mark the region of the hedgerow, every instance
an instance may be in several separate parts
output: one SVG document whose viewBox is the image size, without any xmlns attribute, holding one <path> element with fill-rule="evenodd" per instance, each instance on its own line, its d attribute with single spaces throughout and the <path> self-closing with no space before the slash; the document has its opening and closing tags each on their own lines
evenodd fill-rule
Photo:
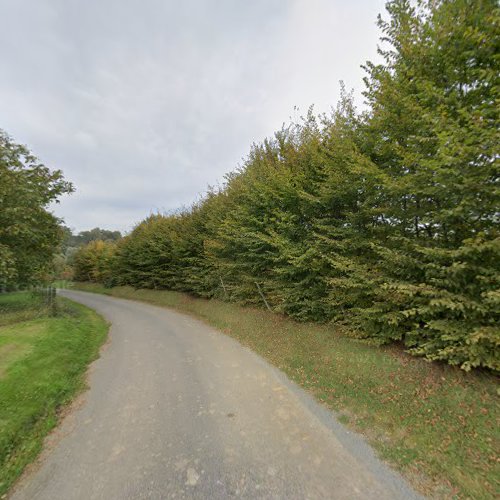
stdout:
<svg viewBox="0 0 500 500">
<path fill-rule="evenodd" d="M 189 209 L 174 215 L 154 215 L 147 218 L 113 248 L 113 258 L 103 258 L 109 269 L 89 272 L 92 279 L 107 279 L 109 283 L 185 291 L 195 295 L 263 305 L 263 296 L 270 308 L 300 320 L 339 321 L 349 324 L 356 335 L 385 343 L 401 340 L 413 354 L 458 365 L 467 370 L 477 366 L 499 371 L 499 281 L 498 178 L 500 41 L 498 35 L 499 9 L 496 1 L 449 0 L 413 2 L 398 0 L 388 2 L 389 21 L 378 20 L 382 34 L 381 64 L 366 63 L 366 98 L 369 110 L 357 114 L 350 95 L 345 93 L 332 115 L 317 117 L 311 111 L 298 123 L 292 123 L 262 143 L 254 145 L 243 166 L 226 177 L 226 183 Z M 84 276 L 76 259 L 76 278 Z"/>
</svg>

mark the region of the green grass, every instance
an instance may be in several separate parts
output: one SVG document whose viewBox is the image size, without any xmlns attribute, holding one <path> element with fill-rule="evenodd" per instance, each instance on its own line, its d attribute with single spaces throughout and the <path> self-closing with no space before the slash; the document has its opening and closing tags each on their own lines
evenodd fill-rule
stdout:
<svg viewBox="0 0 500 500">
<path fill-rule="evenodd" d="M 52 287 L 53 286 L 60 289 L 65 289 L 70 288 L 74 285 L 73 284 L 71 281 L 59 279 L 60 280 L 56 280 L 52 283 Z"/>
<path fill-rule="evenodd" d="M 495 498 L 498 492 L 500 475 L 498 451 L 500 442 L 499 427 L 498 378 L 486 372 L 465 373 L 459 369 L 409 356 L 400 348 L 371 346 L 343 335 L 336 327 L 299 323 L 269 312 L 214 300 L 209 301 L 170 291 L 134 290 L 129 287 L 105 288 L 99 285 L 77 283 L 74 288 L 142 301 L 173 308 L 197 317 L 237 339 L 267 359 L 330 408 L 337 411 L 341 422 L 363 434 L 383 458 L 401 471 L 419 491 L 437 498 L 467 498 L 482 499 Z"/>
<path fill-rule="evenodd" d="M 89 309 L 64 299 L 58 299 L 58 316 L 51 317 L 45 305 L 43 297 L 29 292 L 0 294 L 0 496 L 5 493 L 27 464 L 33 460 L 41 449 L 44 437 L 56 425 L 61 408 L 70 401 L 85 385 L 84 374 L 89 363 L 98 356 L 99 348 L 106 338 L 107 324 L 101 317 Z"/>
<path fill-rule="evenodd" d="M 0 327 L 6 325 L 45 316 L 47 315 L 47 311 L 44 306 L 44 300 L 41 294 L 21 293 L 14 293 L 0 294 Z"/>
</svg>

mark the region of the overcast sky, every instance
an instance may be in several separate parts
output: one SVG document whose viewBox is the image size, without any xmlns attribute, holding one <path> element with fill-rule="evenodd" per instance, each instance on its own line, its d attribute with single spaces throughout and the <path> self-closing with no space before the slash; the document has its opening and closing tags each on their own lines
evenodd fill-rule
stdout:
<svg viewBox="0 0 500 500">
<path fill-rule="evenodd" d="M 64 198 L 54 211 L 77 231 L 97 226 L 125 231 L 151 212 L 172 210 L 195 201 L 208 185 L 215 185 L 241 162 L 252 142 L 260 141 L 313 104 L 317 112 L 326 111 L 338 101 L 340 79 L 359 96 L 363 87 L 361 63 L 375 59 L 378 34 L 375 24 L 377 14 L 384 11 L 384 0 L 0 0 L 0 126 L 17 141 L 26 144 L 49 167 L 62 169 L 78 191 Z"/>
</svg>

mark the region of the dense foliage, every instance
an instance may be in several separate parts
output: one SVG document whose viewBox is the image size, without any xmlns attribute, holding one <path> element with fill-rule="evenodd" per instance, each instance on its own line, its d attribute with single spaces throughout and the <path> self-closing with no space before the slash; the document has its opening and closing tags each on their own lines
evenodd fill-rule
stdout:
<svg viewBox="0 0 500 500">
<path fill-rule="evenodd" d="M 72 257 L 74 273 L 73 278 L 78 281 L 88 281 L 101 282 L 105 284 L 111 284 L 110 280 L 111 278 L 112 261 L 114 257 L 114 246 L 112 242 L 99 240 L 97 241 L 92 241 L 78 249 Z"/>
<path fill-rule="evenodd" d="M 59 252 L 55 257 L 53 263 L 54 272 L 53 273 L 55 279 L 64 280 L 70 280 L 74 278 L 74 269 L 75 257 L 80 259 L 76 268 L 78 272 L 77 279 L 82 280 L 88 280 L 92 279 L 89 274 L 89 262 L 86 262 L 89 256 L 89 252 L 84 250 L 78 254 L 78 249 L 87 245 L 98 253 L 100 245 L 95 245 L 96 242 L 102 242 L 107 243 L 119 240 L 122 236 L 120 231 L 115 231 L 103 229 L 97 227 L 90 230 L 82 231 L 75 235 L 69 227 L 62 226 L 63 238 L 59 248 Z M 96 270 L 93 276 L 101 276 L 100 271 Z M 98 265 L 95 260 L 93 265 Z"/>
<path fill-rule="evenodd" d="M 424 0 L 413 6 L 409 0 L 388 1 L 389 21 L 378 20 L 382 33 L 381 64 L 367 64 L 366 93 L 369 111 L 357 115 L 349 95 L 345 94 L 333 115 L 316 117 L 310 112 L 301 122 L 289 125 L 261 144 L 254 145 L 243 167 L 228 176 L 224 187 L 209 194 L 191 209 L 177 215 L 148 217 L 114 247 L 90 247 L 81 251 L 82 262 L 97 262 L 88 272 L 77 260 L 77 277 L 119 284 L 186 291 L 204 297 L 216 296 L 245 303 L 262 303 L 261 291 L 271 308 L 301 320 L 347 322 L 357 335 L 381 342 L 402 341 L 413 353 L 468 368 L 481 366 L 499 370 L 500 321 L 498 205 L 499 83 L 500 68 L 499 9 L 495 0 Z"/>
<path fill-rule="evenodd" d="M 34 157 L 26 147 L 13 142 L 4 132 L 0 130 L 0 289 L 7 287 L 30 284 L 41 280 L 52 267 L 52 259 L 62 238 L 60 220 L 47 210 L 49 204 L 57 201 L 60 196 L 73 190 L 71 184 L 65 181 L 60 170 L 51 171 Z"/>
</svg>

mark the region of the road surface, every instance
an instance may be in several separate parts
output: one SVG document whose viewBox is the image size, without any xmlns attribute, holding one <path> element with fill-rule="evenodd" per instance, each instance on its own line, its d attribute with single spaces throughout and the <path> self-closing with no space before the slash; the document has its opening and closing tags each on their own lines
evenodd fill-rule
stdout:
<svg viewBox="0 0 500 500">
<path fill-rule="evenodd" d="M 146 304 L 82 292 L 64 291 L 63 295 L 95 309 L 111 322 L 110 339 L 88 374 L 90 388 L 82 397 L 79 406 L 68 415 L 51 438 L 38 464 L 22 478 L 11 497 L 15 500 L 53 500 L 202 498 L 207 499 L 241 498 L 326 499 L 396 499 L 417 498 L 402 479 L 380 462 L 360 437 L 346 431 L 329 412 L 262 359 L 227 336 L 188 316 Z"/>
</svg>

